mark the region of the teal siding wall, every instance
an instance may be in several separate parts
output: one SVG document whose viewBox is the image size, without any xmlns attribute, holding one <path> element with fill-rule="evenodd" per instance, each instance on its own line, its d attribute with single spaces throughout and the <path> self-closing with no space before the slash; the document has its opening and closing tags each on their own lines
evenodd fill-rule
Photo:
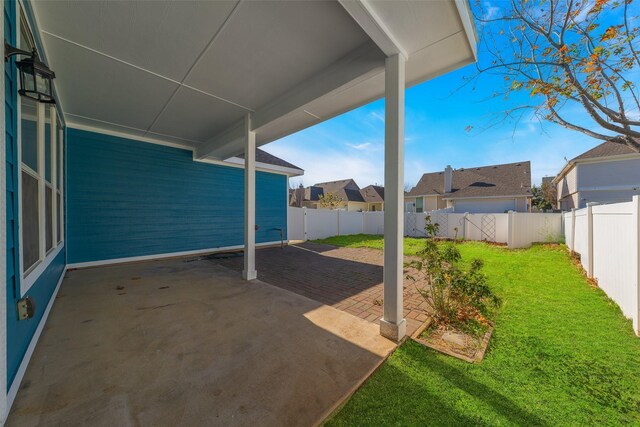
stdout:
<svg viewBox="0 0 640 427">
<path fill-rule="evenodd" d="M 61 251 L 31 287 L 28 293 L 36 302 L 36 315 L 29 320 L 17 321 L 16 303 L 20 296 L 19 250 L 18 175 L 19 171 L 17 143 L 17 86 L 15 56 L 5 65 L 5 119 L 6 133 L 5 137 L 6 151 L 6 221 L 7 241 L 6 246 L 7 344 L 7 391 L 11 386 L 24 356 L 64 269 L 65 263 L 65 250 Z M 14 46 L 16 42 L 16 1 L 4 1 L 4 21 L 5 39 Z"/>
<path fill-rule="evenodd" d="M 15 298 L 8 298 L 9 302 L 7 312 L 8 316 L 7 323 L 8 345 L 7 357 L 8 369 L 8 380 L 9 388 L 12 383 L 40 321 L 58 283 L 66 265 L 65 260 L 65 250 L 63 248 L 49 265 L 47 269 L 41 274 L 26 294 L 34 299 L 36 306 L 36 314 L 33 318 L 19 321 L 17 317 L 16 304 L 19 297 Z"/>
<path fill-rule="evenodd" d="M 244 170 L 239 168 L 193 162 L 191 151 L 73 129 L 67 131 L 67 209 L 68 263 L 76 263 L 187 251 L 238 245 L 243 244 L 243 226 Z M 273 228 L 283 228 L 286 237 L 286 179 L 285 175 L 257 172 L 256 224 L 260 227 L 256 234 L 257 243 L 280 240 L 280 233 Z"/>
</svg>

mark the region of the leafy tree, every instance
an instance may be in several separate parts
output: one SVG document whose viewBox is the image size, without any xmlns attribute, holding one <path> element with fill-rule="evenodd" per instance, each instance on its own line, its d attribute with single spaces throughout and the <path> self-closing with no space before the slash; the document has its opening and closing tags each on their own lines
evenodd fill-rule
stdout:
<svg viewBox="0 0 640 427">
<path fill-rule="evenodd" d="M 532 205 L 540 210 L 547 210 L 553 208 L 551 203 L 546 197 L 544 193 L 541 188 L 534 185 L 531 190 L 533 196 L 532 199 Z"/>
<path fill-rule="evenodd" d="M 407 266 L 413 268 L 416 272 L 407 274 L 407 279 L 414 281 L 417 285 L 416 289 L 426 302 L 436 325 L 450 325 L 467 331 L 480 330 L 489 323 L 488 318 L 494 309 L 500 306 L 501 301 L 489 288 L 486 277 L 482 271 L 483 264 L 480 259 L 472 259 L 468 268 L 463 265 L 461 255 L 454 242 L 437 243 L 434 238 L 438 234 L 439 224 L 432 222 L 431 217 L 427 215 L 425 229 L 427 236 L 422 250 L 417 253 L 418 259 L 408 262 Z"/>
<path fill-rule="evenodd" d="M 324 208 L 327 208 L 332 210 L 338 207 L 342 204 L 343 200 L 341 197 L 332 192 L 328 192 L 319 196 L 318 201 L 319 205 Z"/>
<path fill-rule="evenodd" d="M 477 72 L 468 82 L 474 81 L 482 74 L 500 75 L 504 84 L 492 96 L 508 98 L 518 92 L 530 93 L 530 102 L 501 113 L 496 120 L 514 119 L 519 121 L 524 114 L 531 111 L 539 120 L 552 122 L 600 140 L 620 143 L 640 152 L 640 95 L 637 85 L 640 73 L 640 28 L 638 24 L 638 8 L 632 9 L 632 0 L 514 0 L 497 3 L 498 7 L 478 0 L 474 8 L 482 32 Z M 575 110 L 582 112 L 582 118 L 576 118 Z"/>
<path fill-rule="evenodd" d="M 550 204 L 552 209 L 557 209 L 557 187 L 552 182 L 548 181 L 543 181 L 540 188 L 545 200 Z"/>
</svg>

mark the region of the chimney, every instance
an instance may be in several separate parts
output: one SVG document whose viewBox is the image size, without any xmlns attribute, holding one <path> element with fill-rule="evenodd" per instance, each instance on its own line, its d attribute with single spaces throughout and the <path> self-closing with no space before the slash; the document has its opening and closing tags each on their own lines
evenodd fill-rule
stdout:
<svg viewBox="0 0 640 427">
<path fill-rule="evenodd" d="M 295 191 L 295 202 L 294 206 L 297 207 L 302 207 L 303 202 L 305 193 L 305 190 L 302 183 L 300 183 L 298 188 Z"/>
<path fill-rule="evenodd" d="M 452 190 L 452 182 L 453 178 L 452 174 L 453 170 L 451 166 L 447 165 L 444 171 L 444 192 L 449 194 Z"/>
</svg>

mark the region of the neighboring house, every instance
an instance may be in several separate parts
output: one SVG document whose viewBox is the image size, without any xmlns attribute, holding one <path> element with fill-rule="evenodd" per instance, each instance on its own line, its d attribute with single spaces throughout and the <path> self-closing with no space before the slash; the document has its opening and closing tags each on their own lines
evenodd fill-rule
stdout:
<svg viewBox="0 0 640 427">
<path fill-rule="evenodd" d="M 371 185 L 361 189 L 353 179 L 346 179 L 342 180 L 321 183 L 305 188 L 300 187 L 292 192 L 290 202 L 290 206 L 299 207 L 305 207 L 315 209 L 324 209 L 320 202 L 322 196 L 331 193 L 338 197 L 342 201 L 337 204 L 337 209 L 352 211 L 379 211 L 383 210 L 384 200 L 384 188 L 380 186 Z"/>
<path fill-rule="evenodd" d="M 383 211 L 384 207 L 384 187 L 375 185 L 370 185 L 360 190 L 363 198 L 367 204 L 367 211 Z"/>
<path fill-rule="evenodd" d="M 416 186 L 405 195 L 405 206 L 407 212 L 425 212 L 440 209 L 450 208 L 455 212 L 484 213 L 499 213 L 511 210 L 521 212 L 531 211 L 531 184 L 530 161 L 516 163 L 467 168 L 463 168 L 455 170 L 448 165 L 443 172 L 427 173 L 423 175 Z"/>
<path fill-rule="evenodd" d="M 304 175 L 304 170 L 299 167 L 292 164 L 263 150 L 256 148 L 256 169 L 275 172 L 280 172 L 290 177 L 299 176 Z M 244 153 L 226 160 L 226 162 L 240 164 L 244 165 Z"/>
<path fill-rule="evenodd" d="M 553 181 L 557 188 L 558 208 L 562 210 L 585 207 L 588 202 L 611 203 L 630 201 L 633 195 L 640 195 L 640 154 L 625 145 L 607 141 L 567 162 L 567 163 Z"/>
</svg>

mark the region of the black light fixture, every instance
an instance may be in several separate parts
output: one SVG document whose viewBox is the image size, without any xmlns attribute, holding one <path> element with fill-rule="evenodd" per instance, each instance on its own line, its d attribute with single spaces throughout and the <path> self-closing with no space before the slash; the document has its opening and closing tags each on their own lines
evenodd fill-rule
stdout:
<svg viewBox="0 0 640 427">
<path fill-rule="evenodd" d="M 20 87 L 19 94 L 43 103 L 55 104 L 52 81 L 55 77 L 55 73 L 51 70 L 41 61 L 35 48 L 30 52 L 13 47 L 5 41 L 5 62 L 7 62 L 11 56 L 18 55 L 23 55 L 28 57 L 17 62 L 16 65 L 20 74 Z"/>
</svg>

